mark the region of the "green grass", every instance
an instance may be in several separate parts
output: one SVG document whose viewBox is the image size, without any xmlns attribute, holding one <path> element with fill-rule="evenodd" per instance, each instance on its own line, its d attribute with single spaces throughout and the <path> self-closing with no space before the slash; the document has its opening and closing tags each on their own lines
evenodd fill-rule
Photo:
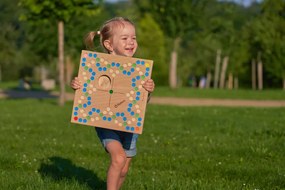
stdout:
<svg viewBox="0 0 285 190">
<path fill-rule="evenodd" d="M 138 154 L 134 159 L 130 171 L 123 189 L 128 190 L 138 190 L 147 189 L 160 190 L 219 189 L 251 189 L 269 189 L 285 189 L 285 146 L 284 142 L 285 134 L 285 108 L 238 108 L 216 107 L 180 107 L 149 105 L 147 112 L 143 135 L 140 136 L 138 143 Z M 0 118 L 0 185 L 2 189 L 63 190 L 104 189 L 105 173 L 108 166 L 108 156 L 101 146 L 92 127 L 69 124 L 72 106 L 70 101 L 65 107 L 58 107 L 55 100 L 38 100 L 27 99 L 23 100 L 0 100 L 1 113 Z"/>
<path fill-rule="evenodd" d="M 259 100 L 285 100 L 285 90 L 280 89 L 272 90 L 266 89 L 261 91 L 257 90 L 243 89 L 234 90 L 230 90 L 224 89 L 225 90 L 217 89 L 200 89 L 186 88 L 186 87 L 173 90 L 168 87 L 157 87 L 154 92 L 154 96 L 169 97 L 174 97 L 195 98 L 204 98 L 225 99 L 238 99 Z"/>
</svg>

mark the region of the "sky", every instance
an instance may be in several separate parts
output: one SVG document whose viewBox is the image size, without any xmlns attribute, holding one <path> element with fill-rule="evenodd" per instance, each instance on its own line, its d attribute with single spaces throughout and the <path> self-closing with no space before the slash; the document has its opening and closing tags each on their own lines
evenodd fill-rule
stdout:
<svg viewBox="0 0 285 190">
<path fill-rule="evenodd" d="M 244 6 L 248 6 L 254 1 L 260 2 L 263 0 L 224 0 L 227 1 L 232 1 L 243 4 Z M 121 1 L 127 1 L 125 0 L 105 0 L 108 2 L 114 2 L 112 3 L 116 2 Z"/>
</svg>

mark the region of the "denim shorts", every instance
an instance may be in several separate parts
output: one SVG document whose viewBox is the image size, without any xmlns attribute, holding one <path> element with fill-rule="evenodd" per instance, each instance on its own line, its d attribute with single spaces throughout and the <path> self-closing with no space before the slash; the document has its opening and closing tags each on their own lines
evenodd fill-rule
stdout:
<svg viewBox="0 0 285 190">
<path fill-rule="evenodd" d="M 136 154 L 137 153 L 136 144 L 138 136 L 138 134 L 136 134 L 125 132 L 108 129 L 103 128 L 95 127 L 95 129 L 100 140 L 106 151 L 106 145 L 110 142 L 115 140 L 121 143 L 123 148 L 125 151 L 127 157 L 134 157 Z"/>
</svg>

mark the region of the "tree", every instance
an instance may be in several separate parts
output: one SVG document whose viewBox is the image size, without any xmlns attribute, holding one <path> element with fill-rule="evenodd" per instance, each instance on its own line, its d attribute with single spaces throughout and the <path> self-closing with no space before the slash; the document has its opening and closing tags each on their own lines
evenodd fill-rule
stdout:
<svg viewBox="0 0 285 190">
<path fill-rule="evenodd" d="M 23 20 L 28 20 L 31 22 L 38 24 L 52 22 L 57 22 L 58 32 L 58 62 L 59 76 L 60 90 L 59 105 L 64 105 L 65 100 L 64 99 L 65 95 L 64 64 L 64 23 L 69 21 L 73 16 L 86 15 L 93 15 L 97 14 L 100 9 L 98 9 L 98 3 L 96 6 L 92 0 L 63 0 L 59 1 L 47 0 L 44 1 L 34 0 L 25 1 L 27 0 L 21 0 L 19 4 L 24 8 L 25 8 L 26 12 L 19 17 Z"/>
<path fill-rule="evenodd" d="M 138 56 L 148 59 L 150 59 L 154 60 L 153 73 L 152 77 L 158 85 L 167 85 L 167 72 L 168 66 L 165 62 L 165 47 L 164 36 L 162 31 L 159 26 L 148 13 L 144 17 L 142 17 L 138 23 L 137 34 L 139 47 L 138 50 Z M 151 42 L 156 42 L 154 43 L 149 43 Z"/>
<path fill-rule="evenodd" d="M 247 34 L 247 38 L 250 43 L 251 49 L 251 54 L 253 55 L 253 59 L 257 59 L 264 64 L 264 71 L 266 78 L 271 81 L 276 79 L 280 81 L 283 80 L 283 87 L 285 87 L 285 47 L 284 43 L 285 37 L 285 31 L 284 27 L 285 23 L 285 17 L 284 13 L 285 7 L 285 3 L 283 0 L 269 1 L 267 0 L 263 2 L 262 1 L 260 13 L 254 20 L 248 22 L 246 26 Z"/>
<path fill-rule="evenodd" d="M 165 34 L 172 39 L 172 47 L 171 56 L 170 60 L 171 60 L 169 68 L 170 69 L 169 73 L 169 82 L 171 88 L 176 88 L 177 84 L 177 78 L 176 74 L 177 62 L 178 57 L 177 54 L 178 48 L 179 50 L 181 40 L 187 31 L 195 30 L 195 27 L 197 23 L 198 18 L 202 15 L 203 10 L 207 3 L 212 1 L 201 0 L 203 1 L 189 0 L 183 0 L 178 2 L 169 0 L 153 0 L 149 1 L 143 0 L 134 0 L 142 13 L 149 12 L 153 15 L 153 17 L 156 21 L 161 27 Z"/>
</svg>

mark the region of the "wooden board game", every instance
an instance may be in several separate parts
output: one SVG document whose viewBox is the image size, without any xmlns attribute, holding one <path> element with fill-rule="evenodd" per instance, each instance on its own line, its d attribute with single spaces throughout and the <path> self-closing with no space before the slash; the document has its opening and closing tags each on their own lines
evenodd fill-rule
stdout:
<svg viewBox="0 0 285 190">
<path fill-rule="evenodd" d="M 153 61 L 144 59 L 113 55 L 83 50 L 81 56 L 78 74 L 78 77 L 82 84 L 82 88 L 75 91 L 74 101 L 71 122 L 74 123 L 123 131 L 140 134 L 142 133 L 148 96 L 148 92 L 142 87 L 146 80 L 151 78 Z"/>
</svg>

